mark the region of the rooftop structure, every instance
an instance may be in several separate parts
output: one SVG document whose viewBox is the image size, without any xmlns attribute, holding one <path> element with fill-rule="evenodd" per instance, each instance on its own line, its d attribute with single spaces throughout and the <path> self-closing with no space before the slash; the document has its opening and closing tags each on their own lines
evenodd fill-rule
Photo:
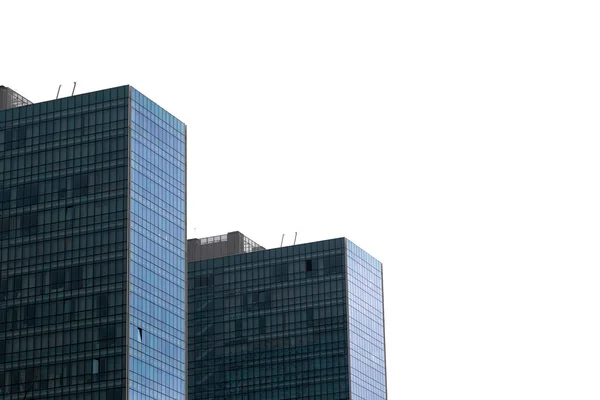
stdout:
<svg viewBox="0 0 600 400">
<path fill-rule="evenodd" d="M 0 110 L 5 110 L 32 104 L 33 103 L 22 96 L 18 93 L 7 87 L 0 85 Z"/>
<path fill-rule="evenodd" d="M 238 231 L 234 231 L 226 234 L 198 239 L 189 239 L 187 242 L 187 252 L 188 262 L 198 261 L 213 258 L 252 252 L 256 251 L 265 250 L 265 248 L 261 246 Z"/>
</svg>

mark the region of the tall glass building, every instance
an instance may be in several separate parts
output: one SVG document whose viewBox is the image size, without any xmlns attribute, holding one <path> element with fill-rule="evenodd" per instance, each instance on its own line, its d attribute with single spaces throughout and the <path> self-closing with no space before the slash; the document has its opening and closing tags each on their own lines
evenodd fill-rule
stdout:
<svg viewBox="0 0 600 400">
<path fill-rule="evenodd" d="M 185 399 L 185 359 L 186 125 L 129 85 L 116 88 L 3 110 L 0 116 L 0 399 L 19 399 L 119 400 L 124 399 Z"/>
<path fill-rule="evenodd" d="M 190 400 L 208 399 L 249 400 L 268 399 L 353 400 L 378 400 L 387 398 L 386 381 L 382 271 L 381 263 L 347 239 L 341 238 L 268 250 L 249 252 L 188 263 L 188 391 Z"/>
</svg>

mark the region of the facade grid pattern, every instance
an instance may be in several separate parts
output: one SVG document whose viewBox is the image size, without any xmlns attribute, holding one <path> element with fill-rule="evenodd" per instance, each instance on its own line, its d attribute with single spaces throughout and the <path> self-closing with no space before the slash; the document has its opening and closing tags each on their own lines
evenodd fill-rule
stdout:
<svg viewBox="0 0 600 400">
<path fill-rule="evenodd" d="M 346 263 L 344 239 L 335 239 L 326 241 L 242 254 L 190 263 L 188 275 L 189 399 L 245 399 L 323 399 L 333 400 L 350 398 L 348 327 L 346 295 Z"/>
<path fill-rule="evenodd" d="M 348 282 L 349 332 L 350 346 L 351 388 L 353 400 L 383 400 L 387 399 L 386 384 L 385 345 L 384 328 L 383 297 L 382 264 L 373 257 L 350 241 L 346 239 L 347 252 Z"/>
<path fill-rule="evenodd" d="M 126 233 L 128 213 L 128 87 L 122 87 L 0 111 L 0 399 L 124 399 L 126 383 L 126 264 L 127 256 Z"/>
<path fill-rule="evenodd" d="M 131 162 L 131 214 L 130 243 L 131 247 L 129 308 L 129 399 L 185 399 L 185 393 L 185 227 L 185 125 L 132 87 Z"/>
<path fill-rule="evenodd" d="M 185 399 L 185 125 L 129 86 L 114 88 L 0 111 L 0 399 L 118 400 L 127 399 Z"/>
</svg>

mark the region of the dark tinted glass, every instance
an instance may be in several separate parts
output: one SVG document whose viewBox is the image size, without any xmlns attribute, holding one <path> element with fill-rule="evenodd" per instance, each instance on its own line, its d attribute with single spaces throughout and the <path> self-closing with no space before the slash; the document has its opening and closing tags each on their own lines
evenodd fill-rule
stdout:
<svg viewBox="0 0 600 400">
<path fill-rule="evenodd" d="M 0 208 L 1 212 L 0 251 L 0 399 L 47 399 L 124 398 L 126 371 L 126 285 L 128 185 L 128 89 L 115 89 L 121 96 L 91 102 L 92 93 L 0 112 Z"/>
</svg>

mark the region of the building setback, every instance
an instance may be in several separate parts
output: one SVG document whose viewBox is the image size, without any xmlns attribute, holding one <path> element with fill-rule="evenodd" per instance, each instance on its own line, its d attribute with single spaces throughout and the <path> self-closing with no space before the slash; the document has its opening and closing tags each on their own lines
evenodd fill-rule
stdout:
<svg viewBox="0 0 600 400">
<path fill-rule="evenodd" d="M 131 86 L 114 88 L 0 111 L 0 399 L 67 399 L 72 400 L 185 399 L 185 233 L 186 126 Z"/>
<path fill-rule="evenodd" d="M 334 400 L 338 399 L 371 400 L 386 399 L 386 380 L 382 274 L 382 264 L 350 241 L 342 238 L 192 262 L 188 264 L 188 390 L 190 400 L 209 399 L 289 399 Z"/>
</svg>

